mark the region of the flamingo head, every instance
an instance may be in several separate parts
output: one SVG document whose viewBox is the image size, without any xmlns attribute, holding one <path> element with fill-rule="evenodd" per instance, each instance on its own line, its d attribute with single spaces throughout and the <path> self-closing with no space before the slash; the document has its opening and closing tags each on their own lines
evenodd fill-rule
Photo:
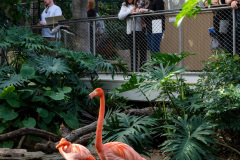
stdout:
<svg viewBox="0 0 240 160">
<path fill-rule="evenodd" d="M 100 97 L 104 95 L 104 93 L 102 89 L 100 88 L 96 88 L 94 91 L 89 94 L 89 98 L 92 99 L 94 97 Z"/>
<path fill-rule="evenodd" d="M 63 138 L 59 141 L 61 142 L 56 146 L 57 149 L 63 146 L 68 146 L 72 143 L 68 142 L 65 138 Z"/>
</svg>

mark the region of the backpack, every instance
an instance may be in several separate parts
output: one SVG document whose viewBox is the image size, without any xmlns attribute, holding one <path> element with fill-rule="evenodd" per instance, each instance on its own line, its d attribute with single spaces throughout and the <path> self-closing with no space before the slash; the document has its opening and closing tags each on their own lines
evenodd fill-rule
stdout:
<svg viewBox="0 0 240 160">
<path fill-rule="evenodd" d="M 96 23 L 96 34 L 103 34 L 105 30 L 105 25 L 103 20 L 97 20 Z M 96 17 L 99 17 L 99 15 L 100 14 L 96 13 Z"/>
</svg>

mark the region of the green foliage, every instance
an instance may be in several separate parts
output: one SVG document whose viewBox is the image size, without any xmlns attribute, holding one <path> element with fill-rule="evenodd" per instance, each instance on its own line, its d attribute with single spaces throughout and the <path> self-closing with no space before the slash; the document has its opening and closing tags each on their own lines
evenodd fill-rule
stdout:
<svg viewBox="0 0 240 160">
<path fill-rule="evenodd" d="M 150 53 L 152 57 L 150 61 L 149 59 L 147 64 L 146 65 L 146 66 L 157 65 L 163 64 L 163 66 L 169 65 L 170 66 L 175 65 L 185 58 L 186 57 L 193 55 L 197 55 L 195 53 L 181 52 L 178 56 L 175 52 L 175 54 L 163 53 L 158 54 Z"/>
<path fill-rule="evenodd" d="M 114 15 L 118 14 L 119 11 L 121 7 L 123 1 L 113 1 L 115 2 L 107 1 L 102 1 L 98 2 L 98 11 L 101 16 Z"/>
<path fill-rule="evenodd" d="M 21 27 L 13 26 L 8 29 L 2 28 L 0 31 L 1 38 L 0 39 L 0 47 L 7 51 L 3 56 L 2 56 L 7 64 L 12 66 L 17 74 L 20 72 L 20 69 L 25 59 L 29 57 L 33 52 L 36 54 L 42 53 L 45 50 L 50 50 L 50 46 L 45 46 L 44 43 L 46 43 L 46 40 L 42 38 L 42 36 L 35 35 L 35 34 L 31 32 L 30 28 L 26 27 Z"/>
<path fill-rule="evenodd" d="M 30 18 L 30 13 L 28 9 L 30 8 L 32 0 L 24 0 L 26 1 L 18 0 L 1 0 L 0 9 L 0 16 L 1 14 L 0 23 L 0 29 L 4 24 L 4 26 L 8 25 L 8 21 L 6 20 L 10 20 L 13 24 L 17 24 L 20 20 L 24 20 L 24 21 L 28 18 Z M 23 1 L 25 5 L 22 5 Z"/>
<path fill-rule="evenodd" d="M 208 158 L 212 156 L 210 145 L 214 143 L 210 136 L 214 133 L 211 130 L 213 126 L 209 121 L 206 114 L 206 118 L 202 118 L 201 114 L 205 115 L 204 111 L 206 103 L 203 98 L 202 90 L 196 89 L 197 87 L 193 85 L 192 87 L 188 84 L 186 84 L 184 79 L 178 77 L 178 75 L 184 72 L 186 67 L 182 67 L 177 64 L 186 57 L 195 54 L 189 54 L 183 51 L 180 55 L 159 53 L 155 55 L 152 55 L 152 60 L 148 60 L 146 64 L 142 67 L 143 73 L 134 76 L 127 82 L 116 89 L 117 93 L 131 90 L 137 88 L 148 100 L 147 96 L 154 92 L 160 93 L 156 97 L 156 98 L 149 102 L 153 108 L 152 102 L 159 99 L 164 102 L 163 105 L 158 104 L 159 110 L 152 109 L 156 112 L 151 116 L 157 118 L 158 125 L 163 127 L 155 127 L 154 129 L 155 140 L 159 139 L 158 135 L 163 135 L 168 137 L 169 139 L 160 146 L 164 151 L 169 153 L 168 157 L 172 159 L 201 159 Z M 177 116 L 179 120 L 176 120 Z"/>
<path fill-rule="evenodd" d="M 183 160 L 187 159 L 196 160 L 209 159 L 213 158 L 211 153 L 210 153 L 212 149 L 210 144 L 214 144 L 213 139 L 208 136 L 216 133 L 211 130 L 214 125 L 208 122 L 206 118 L 202 118 L 201 116 L 198 117 L 194 115 L 190 118 L 186 115 L 185 114 L 184 118 L 179 117 L 178 119 L 172 119 L 172 121 L 176 124 L 174 125 L 166 125 L 163 127 L 173 130 L 173 132 L 164 134 L 165 135 L 170 139 L 162 144 L 163 148 L 164 152 L 170 152 L 170 153 L 165 159 L 171 158 L 173 160 Z"/>
<path fill-rule="evenodd" d="M 197 90 L 203 93 L 203 97 L 205 100 L 205 106 L 206 104 L 205 111 L 215 123 L 219 124 L 218 127 L 227 131 L 227 130 L 231 132 L 238 130 L 239 132 L 240 125 L 235 122 L 239 122 L 239 111 L 240 101 L 239 97 L 240 87 L 239 83 L 240 83 L 240 76 L 239 56 L 234 56 L 227 54 L 222 55 L 215 55 L 209 58 L 205 65 L 204 73 L 199 81 L 199 84 Z"/>
<path fill-rule="evenodd" d="M 7 141 L 3 142 L 1 145 L 0 143 L 0 148 L 13 148 L 14 142 L 12 141 Z"/>
<path fill-rule="evenodd" d="M 189 19 L 193 14 L 194 18 L 196 18 L 197 13 L 201 11 L 201 8 L 198 6 L 200 1 L 203 1 L 201 0 L 188 0 L 187 2 L 182 5 L 182 9 L 181 11 L 176 17 L 175 25 L 179 26 L 182 22 L 185 16 L 186 18 L 186 15 Z M 211 4 L 210 2 L 209 4 Z"/>
<path fill-rule="evenodd" d="M 114 76 L 116 67 L 103 60 L 101 56 L 97 56 L 87 53 L 77 52 L 59 48 L 50 43 L 45 43 L 46 41 L 40 36 L 35 35 L 27 28 L 17 27 L 15 26 L 10 28 L 1 30 L 2 40 L 0 44 L 7 52 L 5 59 L 0 66 L 0 127 L 0 133 L 4 133 L 8 130 L 9 131 L 24 127 L 34 127 L 39 128 L 53 132 L 58 133 L 59 124 L 63 122 L 73 129 L 79 128 L 82 111 L 88 109 L 87 105 L 88 95 L 90 91 L 88 87 L 80 78 L 89 78 L 92 86 L 96 87 L 100 87 L 101 84 L 98 79 L 98 71 L 104 71 Z M 56 53 L 56 57 L 50 56 L 51 53 Z M 9 51 L 13 51 L 10 55 Z M 9 57 L 11 54 L 11 60 Z"/>
<path fill-rule="evenodd" d="M 151 148 L 152 141 L 151 143 L 152 138 L 150 134 L 150 128 L 155 125 L 156 125 L 156 121 L 152 118 L 148 117 L 139 117 L 131 115 L 127 115 L 122 113 L 117 113 L 119 114 L 113 114 L 109 119 L 105 119 L 103 135 L 103 138 L 105 143 L 115 141 L 122 142 L 127 144 L 131 146 L 139 153 L 147 155 L 148 151 L 147 149 L 151 149 L 152 147 Z"/>
</svg>

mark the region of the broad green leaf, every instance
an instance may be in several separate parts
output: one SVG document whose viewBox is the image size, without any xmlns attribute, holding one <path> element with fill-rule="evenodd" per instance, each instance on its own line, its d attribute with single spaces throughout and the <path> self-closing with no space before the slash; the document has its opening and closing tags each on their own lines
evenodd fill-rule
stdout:
<svg viewBox="0 0 240 160">
<path fill-rule="evenodd" d="M 46 103 L 47 101 L 47 99 L 43 96 L 34 96 L 31 101 L 33 102 L 37 102 L 38 101 Z"/>
<path fill-rule="evenodd" d="M 31 78 L 29 79 L 34 78 L 35 74 L 35 71 L 33 67 L 25 66 L 23 67 L 22 67 L 20 71 L 20 74 L 24 79 Z"/>
<path fill-rule="evenodd" d="M 1 125 L 0 128 L 0 134 L 2 134 L 4 130 L 8 128 L 5 124 L 5 126 Z"/>
<path fill-rule="evenodd" d="M 6 100 L 10 106 L 15 107 L 20 107 L 19 96 L 20 95 L 16 95 L 18 94 L 11 92 L 13 93 L 11 93 L 7 96 Z"/>
<path fill-rule="evenodd" d="M 42 129 L 45 130 L 47 130 L 47 125 L 43 122 L 39 123 L 36 124 Z"/>
<path fill-rule="evenodd" d="M 58 92 L 50 91 L 46 91 L 44 94 L 44 96 L 47 96 L 54 100 L 63 100 L 65 96 L 63 92 Z"/>
<path fill-rule="evenodd" d="M 36 126 L 36 122 L 35 119 L 30 117 L 30 118 L 27 119 L 23 121 L 23 125 L 26 127 L 27 127 L 31 128 Z"/>
<path fill-rule="evenodd" d="M 48 110 L 47 110 L 43 108 L 37 108 L 37 111 L 41 117 L 48 117 Z"/>
<path fill-rule="evenodd" d="M 51 88 L 49 87 L 43 87 L 43 89 L 45 89 L 47 91 L 51 91 Z"/>
<path fill-rule="evenodd" d="M 7 96 L 15 90 L 15 87 L 13 86 L 11 86 L 6 88 L 1 92 L 0 97 L 0 99 L 6 99 Z"/>
<path fill-rule="evenodd" d="M 70 87 L 63 87 L 63 92 L 66 93 L 70 93 L 72 90 L 72 88 Z"/>
<path fill-rule="evenodd" d="M 65 113 L 61 113 L 61 115 L 63 118 L 65 122 L 70 128 L 75 129 L 79 128 L 79 123 L 76 117 L 75 117 L 71 114 L 70 113 L 66 114 Z"/>
<path fill-rule="evenodd" d="M 7 107 L 5 107 L 1 109 L 0 112 L 0 118 L 2 118 L 7 121 L 10 120 L 12 120 L 16 118 L 17 116 L 18 118 L 18 113 L 14 112 L 15 111 Z"/>
<path fill-rule="evenodd" d="M 52 112 L 48 112 L 48 117 L 44 117 L 43 120 L 46 124 L 49 124 L 52 120 L 52 119 L 55 115 L 56 114 Z"/>
<path fill-rule="evenodd" d="M 36 86 L 36 83 L 32 82 L 28 83 L 28 86 Z"/>
</svg>

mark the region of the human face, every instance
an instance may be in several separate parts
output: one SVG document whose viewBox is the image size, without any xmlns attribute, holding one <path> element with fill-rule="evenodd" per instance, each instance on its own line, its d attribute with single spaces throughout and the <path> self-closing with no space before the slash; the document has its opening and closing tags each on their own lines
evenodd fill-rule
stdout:
<svg viewBox="0 0 240 160">
<path fill-rule="evenodd" d="M 128 0 L 128 3 L 131 4 L 133 3 L 133 0 Z"/>
<path fill-rule="evenodd" d="M 44 0 L 45 6 L 47 7 L 51 4 L 52 0 Z"/>
</svg>

